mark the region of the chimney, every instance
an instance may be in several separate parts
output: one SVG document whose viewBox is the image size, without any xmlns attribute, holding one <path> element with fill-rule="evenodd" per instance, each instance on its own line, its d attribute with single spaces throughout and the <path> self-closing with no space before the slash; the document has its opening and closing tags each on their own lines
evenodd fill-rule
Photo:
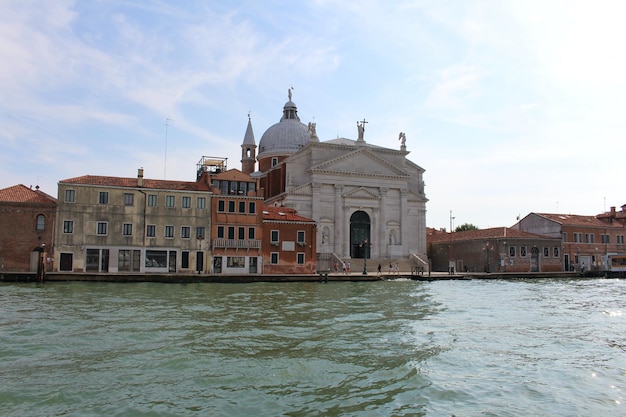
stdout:
<svg viewBox="0 0 626 417">
<path fill-rule="evenodd" d="M 143 187 L 143 178 L 144 172 L 143 167 L 142 167 L 138 169 L 137 182 L 138 187 Z"/>
</svg>

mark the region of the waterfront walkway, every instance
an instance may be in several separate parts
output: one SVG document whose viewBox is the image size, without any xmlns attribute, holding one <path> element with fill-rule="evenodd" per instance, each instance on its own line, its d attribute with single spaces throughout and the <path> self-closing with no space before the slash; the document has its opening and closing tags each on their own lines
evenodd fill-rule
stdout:
<svg viewBox="0 0 626 417">
<path fill-rule="evenodd" d="M 351 273 L 336 272 L 302 275 L 277 275 L 263 274 L 241 275 L 209 274 L 139 274 L 117 273 L 113 274 L 101 273 L 72 273 L 50 272 L 46 274 L 45 281 L 50 282 L 80 281 L 93 282 L 151 282 L 174 283 L 243 283 L 266 282 L 344 282 L 398 280 L 430 281 L 449 280 L 499 280 L 558 279 L 595 278 L 604 276 L 604 274 L 595 274 L 587 273 L 583 275 L 576 272 L 527 273 L 473 273 L 451 274 L 444 272 L 435 272 L 419 274 L 410 271 L 384 272 L 380 275 L 376 272 L 370 272 L 366 275 L 361 272 L 350 271 Z M 37 282 L 35 273 L 0 273 L 0 282 Z"/>
</svg>

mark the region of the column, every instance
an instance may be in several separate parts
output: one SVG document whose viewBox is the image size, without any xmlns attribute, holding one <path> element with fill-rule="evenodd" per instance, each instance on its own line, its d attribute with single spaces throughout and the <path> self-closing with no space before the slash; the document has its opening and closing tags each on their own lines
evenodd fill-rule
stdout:
<svg viewBox="0 0 626 417">
<path fill-rule="evenodd" d="M 379 257 L 389 257 L 389 242 L 388 242 L 386 226 L 387 222 L 386 203 L 388 196 L 388 188 L 380 188 L 379 209 L 379 241 L 378 245 L 379 249 Z"/>
<path fill-rule="evenodd" d="M 402 256 L 408 256 L 408 239 L 405 239 L 404 234 L 409 226 L 408 217 L 408 208 L 409 210 L 408 201 L 408 189 L 401 189 L 401 199 L 400 203 L 401 211 L 401 222 L 399 230 L 399 237 L 402 247 Z"/>
<path fill-rule="evenodd" d="M 343 224 L 342 197 L 343 185 L 335 185 L 335 190 L 334 195 L 335 199 L 334 212 L 334 251 L 337 255 L 342 256 L 342 247 L 343 241 L 342 237 L 343 229 L 342 230 Z"/>
</svg>

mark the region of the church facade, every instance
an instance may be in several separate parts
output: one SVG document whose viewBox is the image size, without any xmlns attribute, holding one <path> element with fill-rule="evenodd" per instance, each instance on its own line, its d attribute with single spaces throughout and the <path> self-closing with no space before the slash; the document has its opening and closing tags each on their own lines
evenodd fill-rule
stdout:
<svg viewBox="0 0 626 417">
<path fill-rule="evenodd" d="M 320 142 L 313 122 L 306 125 L 301 122 L 289 89 L 289 101 L 284 105 L 282 119 L 266 131 L 260 140 L 258 157 L 250 120 L 242 146 L 242 171 L 253 170 L 255 155 L 259 169 L 250 175 L 258 176 L 266 205 L 291 207 L 301 215 L 317 222 L 317 256 L 331 256 L 342 259 L 356 258 L 377 259 L 408 259 L 414 257 L 420 261 L 426 260 L 426 198 L 424 190 L 423 169 L 408 159 L 404 133 L 400 133 L 398 149 L 394 149 L 368 144 L 365 139 L 365 120 L 357 123 L 358 139 L 339 138 Z"/>
</svg>

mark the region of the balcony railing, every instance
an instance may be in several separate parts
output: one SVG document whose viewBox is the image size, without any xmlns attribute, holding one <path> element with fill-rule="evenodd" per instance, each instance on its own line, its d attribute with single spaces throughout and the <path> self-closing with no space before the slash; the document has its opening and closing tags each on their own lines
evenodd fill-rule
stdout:
<svg viewBox="0 0 626 417">
<path fill-rule="evenodd" d="M 260 248 L 261 242 L 260 240 L 251 240 L 229 239 L 213 239 L 213 248 L 235 248 L 252 249 L 256 249 Z"/>
</svg>

